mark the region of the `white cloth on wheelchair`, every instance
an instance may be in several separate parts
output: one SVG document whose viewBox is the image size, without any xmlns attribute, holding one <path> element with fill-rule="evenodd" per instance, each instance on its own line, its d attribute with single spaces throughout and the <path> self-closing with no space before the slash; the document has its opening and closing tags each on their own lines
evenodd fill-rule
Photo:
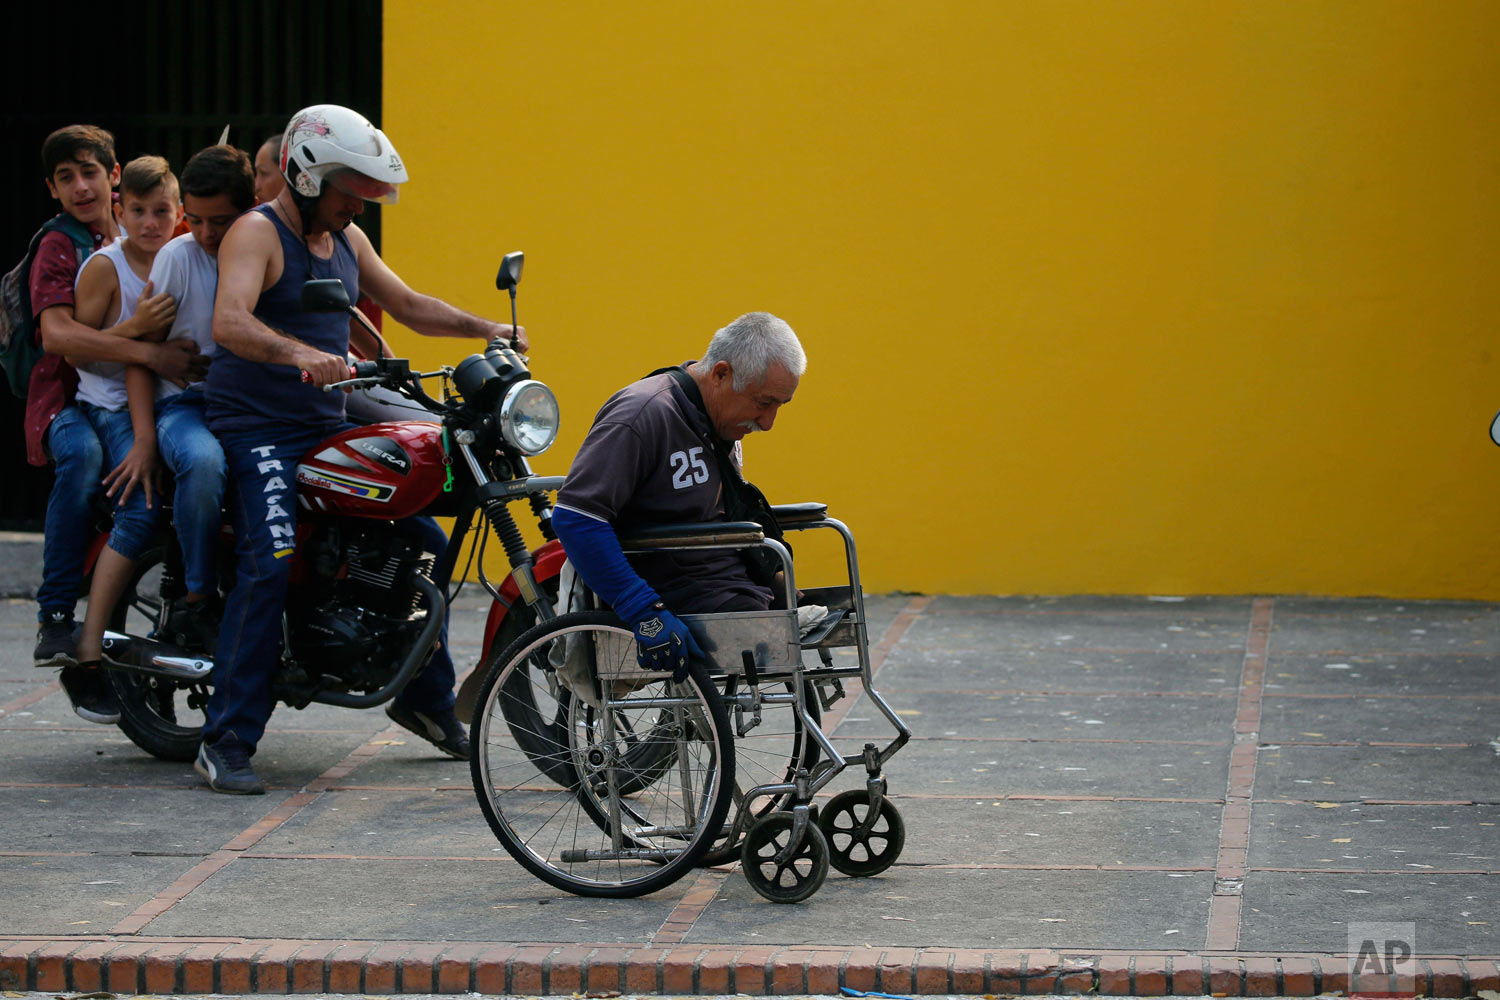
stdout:
<svg viewBox="0 0 1500 1000">
<path fill-rule="evenodd" d="M 587 633 L 574 632 L 567 635 L 563 643 L 554 643 L 549 652 L 549 661 L 558 680 L 575 696 L 597 709 L 602 709 L 592 677 Z M 560 615 L 583 608 L 584 585 L 570 562 L 565 560 L 559 572 L 559 588 L 555 611 Z"/>
<path fill-rule="evenodd" d="M 805 636 L 815 627 L 828 616 L 828 608 L 820 605 L 805 605 L 797 607 L 797 617 L 799 636 Z"/>
</svg>

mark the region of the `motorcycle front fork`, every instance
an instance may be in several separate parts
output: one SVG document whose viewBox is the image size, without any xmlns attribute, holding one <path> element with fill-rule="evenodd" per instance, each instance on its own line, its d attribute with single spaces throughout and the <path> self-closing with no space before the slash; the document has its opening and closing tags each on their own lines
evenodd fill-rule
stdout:
<svg viewBox="0 0 1500 1000">
<path fill-rule="evenodd" d="M 482 511 L 486 520 L 504 547 L 520 597 L 535 613 L 539 622 L 556 617 L 553 607 L 535 578 L 532 557 L 508 505 L 509 501 L 526 496 L 538 518 L 540 528 L 545 537 L 552 538 L 550 503 L 544 497 L 529 492 L 512 495 L 506 493 L 488 473 L 473 453 L 469 442 L 456 435 L 459 450 L 476 483 Z M 533 473 L 524 458 L 518 456 L 509 460 L 515 465 L 516 481 L 528 479 Z"/>
</svg>

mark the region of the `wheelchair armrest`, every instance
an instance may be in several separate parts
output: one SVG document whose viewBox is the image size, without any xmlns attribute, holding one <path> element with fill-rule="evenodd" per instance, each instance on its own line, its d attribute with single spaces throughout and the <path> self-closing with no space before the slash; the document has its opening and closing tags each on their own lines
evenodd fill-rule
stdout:
<svg viewBox="0 0 1500 1000">
<path fill-rule="evenodd" d="M 628 536 L 619 538 L 625 551 L 639 551 L 706 546 L 747 547 L 759 544 L 765 538 L 762 526 L 754 522 L 715 522 L 661 526 L 636 530 Z"/>
<path fill-rule="evenodd" d="M 802 503 L 772 505 L 771 510 L 778 523 L 783 525 L 818 521 L 826 518 L 827 510 L 827 504 L 815 502 L 806 502 Z"/>
</svg>

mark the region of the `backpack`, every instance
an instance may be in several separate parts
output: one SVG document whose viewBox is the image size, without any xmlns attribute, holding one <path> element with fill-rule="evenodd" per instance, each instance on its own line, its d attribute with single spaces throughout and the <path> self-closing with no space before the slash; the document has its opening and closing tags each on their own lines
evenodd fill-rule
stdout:
<svg viewBox="0 0 1500 1000">
<path fill-rule="evenodd" d="M 9 389 L 17 398 L 26 399 L 32 369 L 44 353 L 37 335 L 37 325 L 31 306 L 29 282 L 32 266 L 43 236 L 51 231 L 62 231 L 71 239 L 81 262 L 94 248 L 93 236 L 83 224 L 66 214 L 60 214 L 43 225 L 34 235 L 23 259 L 0 279 L 0 360 Z"/>
</svg>

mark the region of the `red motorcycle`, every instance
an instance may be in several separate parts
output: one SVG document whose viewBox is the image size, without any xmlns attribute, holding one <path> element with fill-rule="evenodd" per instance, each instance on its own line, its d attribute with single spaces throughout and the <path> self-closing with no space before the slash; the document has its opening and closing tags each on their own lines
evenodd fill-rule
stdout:
<svg viewBox="0 0 1500 1000">
<path fill-rule="evenodd" d="M 280 661 L 272 680 L 275 699 L 297 709 L 316 703 L 363 709 L 389 702 L 420 669 L 436 646 L 449 601 L 447 587 L 472 531 L 481 582 L 494 598 L 484 632 L 484 652 L 504 647 L 537 621 L 551 617 L 563 552 L 552 531 L 548 496 L 562 480 L 534 476 L 526 460 L 546 450 L 556 438 L 560 412 L 552 390 L 530 377 L 528 362 L 511 343 L 498 340 L 452 367 L 417 373 L 404 358 L 361 361 L 351 366 L 351 379 L 328 388 L 383 386 L 426 411 L 427 421 L 379 422 L 338 432 L 310 451 L 296 468 L 299 521 Z M 143 556 L 105 636 L 105 665 L 121 706 L 120 727 L 137 746 L 162 759 L 190 762 L 197 753 L 213 669 L 211 652 L 189 652 L 184 636 L 167 634 L 171 603 L 183 594 L 180 550 L 168 529 Z M 444 553 L 425 553 L 395 522 L 418 514 L 453 517 L 456 524 Z M 312 311 L 346 311 L 363 322 L 337 279 L 308 281 L 302 307 Z M 506 552 L 511 571 L 498 587 L 484 577 L 482 555 L 491 533 Z M 508 505 L 525 499 L 547 542 L 530 552 Z M 496 288 L 510 292 L 513 322 L 523 254 L 505 255 Z M 562 713 L 528 695 L 523 709 L 543 737 Z M 226 530 L 219 566 L 222 591 L 234 581 L 233 543 Z M 439 399 L 423 389 L 427 379 L 441 380 Z"/>
</svg>

